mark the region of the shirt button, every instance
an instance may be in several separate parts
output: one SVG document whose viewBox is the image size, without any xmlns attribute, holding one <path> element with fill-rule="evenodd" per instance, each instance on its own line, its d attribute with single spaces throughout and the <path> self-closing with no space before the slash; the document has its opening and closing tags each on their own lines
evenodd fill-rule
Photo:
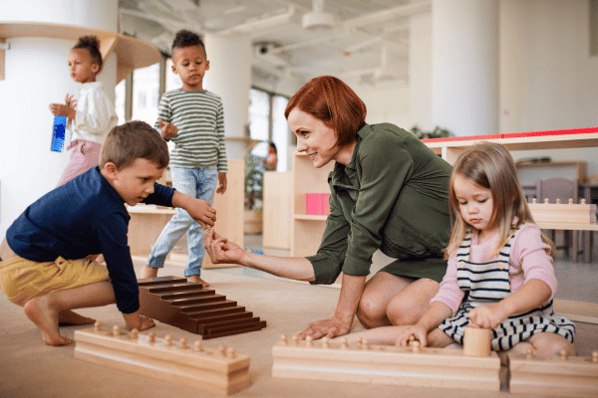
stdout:
<svg viewBox="0 0 598 398">
<path fill-rule="evenodd" d="M 465 263 L 463 262 L 459 262 L 458 266 L 459 266 L 460 269 L 465 269 Z"/>
</svg>

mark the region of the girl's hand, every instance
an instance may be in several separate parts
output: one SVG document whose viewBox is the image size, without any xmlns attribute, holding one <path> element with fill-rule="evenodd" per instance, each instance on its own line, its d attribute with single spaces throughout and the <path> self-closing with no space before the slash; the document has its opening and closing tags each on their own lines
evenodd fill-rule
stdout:
<svg viewBox="0 0 598 398">
<path fill-rule="evenodd" d="M 75 110 L 66 105 L 58 104 L 51 104 L 50 103 L 49 108 L 52 114 L 62 116 L 66 116 L 73 120 L 76 115 Z"/>
<path fill-rule="evenodd" d="M 69 96 L 68 93 L 65 98 L 65 102 L 67 107 L 74 109 L 76 108 L 77 101 L 73 99 L 74 97 L 74 95 Z"/>
<path fill-rule="evenodd" d="M 170 123 L 165 123 L 160 119 L 159 118 L 159 123 L 163 138 L 166 140 L 169 140 L 177 135 L 178 131 L 178 128 L 174 125 Z"/>
<path fill-rule="evenodd" d="M 208 230 L 205 235 L 205 248 L 213 264 L 223 263 L 234 264 L 240 264 L 242 260 L 247 254 L 243 249 L 236 244 L 227 240 L 227 239 L 220 236 L 213 230 Z"/>
<path fill-rule="evenodd" d="M 417 325 L 408 326 L 403 329 L 399 334 L 394 344 L 397 346 L 405 347 L 409 345 L 410 339 L 412 335 L 416 340 L 420 342 L 421 347 L 425 347 L 427 344 L 427 330 L 419 324 L 415 324 Z"/>
<path fill-rule="evenodd" d="M 508 313 L 500 303 L 479 306 L 470 311 L 468 316 L 470 321 L 470 326 L 493 329 L 509 317 Z"/>
</svg>

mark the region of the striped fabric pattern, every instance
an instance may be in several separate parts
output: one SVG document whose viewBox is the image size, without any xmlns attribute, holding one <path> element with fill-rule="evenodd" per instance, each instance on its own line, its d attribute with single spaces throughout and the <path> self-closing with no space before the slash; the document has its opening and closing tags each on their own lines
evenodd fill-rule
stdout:
<svg viewBox="0 0 598 398">
<path fill-rule="evenodd" d="M 465 293 L 466 300 L 459 308 L 455 315 L 444 320 L 438 327 L 442 330 L 459 344 L 463 344 L 464 328 L 469 324 L 468 313 L 477 306 L 496 303 L 511 294 L 510 287 L 509 260 L 511 247 L 515 234 L 501 250 L 499 255 L 495 261 L 480 263 L 474 263 L 470 261 L 471 234 L 468 234 L 457 251 L 458 265 L 457 277 L 459 286 Z M 547 332 L 559 334 L 572 343 L 574 338 L 575 326 L 569 319 L 554 315 L 551 301 L 545 305 L 510 317 L 492 331 L 492 349 L 496 351 L 508 350 L 518 343 L 526 340 L 536 333 Z"/>
<path fill-rule="evenodd" d="M 224 138 L 224 115 L 222 102 L 220 97 L 206 90 L 196 91 L 187 91 L 180 89 L 167 92 L 162 96 L 159 107 L 158 116 L 164 123 L 173 123 L 178 129 L 178 134 L 170 140 L 175 143 L 175 147 L 171 153 L 171 159 L 170 164 L 182 167 L 195 168 L 203 168 L 216 165 L 219 173 L 227 173 L 227 159 Z M 155 128 L 159 130 L 159 121 L 156 121 Z"/>
</svg>

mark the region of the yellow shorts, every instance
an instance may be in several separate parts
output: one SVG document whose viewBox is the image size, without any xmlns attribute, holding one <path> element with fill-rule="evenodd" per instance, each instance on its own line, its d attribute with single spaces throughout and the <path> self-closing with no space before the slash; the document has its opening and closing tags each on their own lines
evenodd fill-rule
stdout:
<svg viewBox="0 0 598 398">
<path fill-rule="evenodd" d="M 93 283 L 109 280 L 108 272 L 106 268 L 95 261 L 83 259 L 73 260 L 66 260 L 61 257 L 52 262 L 35 262 L 16 256 L 0 263 L 0 288 L 11 302 L 23 307 L 29 300 L 60 291 Z"/>
</svg>

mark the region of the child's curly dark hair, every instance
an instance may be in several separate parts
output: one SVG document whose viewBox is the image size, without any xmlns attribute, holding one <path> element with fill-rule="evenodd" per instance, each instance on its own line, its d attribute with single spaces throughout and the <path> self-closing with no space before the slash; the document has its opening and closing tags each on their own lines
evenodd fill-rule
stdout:
<svg viewBox="0 0 598 398">
<path fill-rule="evenodd" d="M 172 44 L 171 50 L 174 50 L 176 48 L 181 48 L 198 45 L 202 47 L 205 54 L 205 47 L 204 43 L 197 33 L 187 30 L 179 30 L 176 34 Z"/>
<path fill-rule="evenodd" d="M 90 35 L 88 36 L 83 36 L 79 38 L 73 49 L 87 49 L 89 52 L 93 63 L 99 64 L 98 74 L 100 70 L 101 71 L 103 64 L 102 56 L 99 49 L 100 47 L 100 42 L 96 35 Z"/>
</svg>

